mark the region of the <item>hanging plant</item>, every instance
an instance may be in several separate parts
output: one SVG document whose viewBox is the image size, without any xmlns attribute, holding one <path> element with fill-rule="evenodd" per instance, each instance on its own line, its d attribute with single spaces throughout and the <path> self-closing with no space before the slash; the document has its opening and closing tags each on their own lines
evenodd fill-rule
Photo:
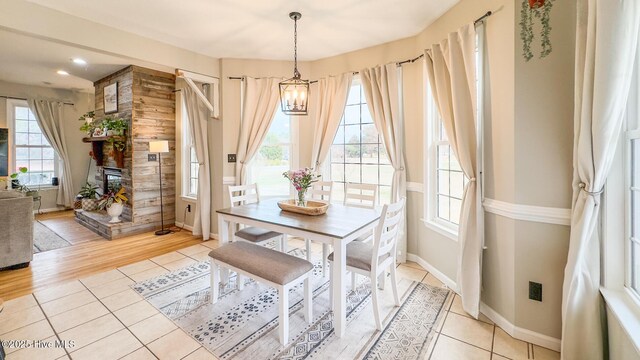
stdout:
<svg viewBox="0 0 640 360">
<path fill-rule="evenodd" d="M 527 62 L 534 57 L 531 47 L 535 36 L 533 27 L 534 25 L 534 19 L 539 20 L 541 25 L 540 35 L 541 41 L 541 46 L 540 59 L 548 56 L 552 51 L 552 46 L 550 38 L 551 27 L 550 24 L 550 13 L 554 0 L 522 0 L 521 7 L 521 14 L 520 25 L 521 29 L 520 34 L 523 45 L 523 56 Z"/>
</svg>

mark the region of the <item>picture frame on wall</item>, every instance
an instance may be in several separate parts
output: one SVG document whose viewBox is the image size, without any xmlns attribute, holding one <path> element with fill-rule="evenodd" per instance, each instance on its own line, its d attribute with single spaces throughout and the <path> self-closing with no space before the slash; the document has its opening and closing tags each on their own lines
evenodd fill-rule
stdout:
<svg viewBox="0 0 640 360">
<path fill-rule="evenodd" d="M 116 113 L 118 110 L 118 86 L 117 88 L 118 82 L 105 86 L 103 91 L 104 95 L 104 113 L 107 114 Z"/>
</svg>

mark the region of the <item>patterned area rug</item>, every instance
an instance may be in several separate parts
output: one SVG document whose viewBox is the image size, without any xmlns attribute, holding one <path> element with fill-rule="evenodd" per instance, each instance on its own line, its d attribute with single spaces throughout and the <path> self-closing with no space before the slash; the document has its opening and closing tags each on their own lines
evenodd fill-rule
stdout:
<svg viewBox="0 0 640 360">
<path fill-rule="evenodd" d="M 34 254 L 37 253 L 56 249 L 66 247 L 71 245 L 70 243 L 42 224 L 38 221 L 34 221 L 34 244 L 33 248 Z"/>
<path fill-rule="evenodd" d="M 235 290 L 236 278 L 233 274 L 228 284 L 222 291 L 221 299 L 214 305 L 210 304 L 209 263 L 205 261 L 134 285 L 132 288 L 220 359 L 295 359 L 318 358 L 417 359 L 424 356 L 434 332 L 432 328 L 442 313 L 445 302 L 450 293 L 447 289 L 435 287 L 402 279 L 398 285 L 403 305 L 394 308 L 390 285 L 380 292 L 385 329 L 381 332 L 376 330 L 373 318 L 369 281 L 361 276 L 356 288 L 347 295 L 347 334 L 341 340 L 333 334 L 333 314 L 330 310 L 329 291 L 329 278 L 323 278 L 321 260 L 314 264 L 313 285 L 313 320 L 311 324 L 305 323 L 302 308 L 302 284 L 290 291 L 290 343 L 284 347 L 280 345 L 278 338 L 278 296 L 276 290 L 252 281 L 248 282 L 242 291 Z M 295 249 L 288 253 L 305 258 L 305 250 Z"/>
</svg>

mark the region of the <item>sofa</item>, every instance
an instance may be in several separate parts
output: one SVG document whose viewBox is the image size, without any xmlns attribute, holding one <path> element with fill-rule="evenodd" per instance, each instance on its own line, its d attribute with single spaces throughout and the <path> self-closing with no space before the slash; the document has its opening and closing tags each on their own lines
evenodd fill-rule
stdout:
<svg viewBox="0 0 640 360">
<path fill-rule="evenodd" d="M 27 267 L 33 258 L 33 223 L 34 219 L 33 210 L 33 198 L 24 196 L 22 193 L 11 190 L 0 191 L 0 270 L 13 269 Z"/>
</svg>

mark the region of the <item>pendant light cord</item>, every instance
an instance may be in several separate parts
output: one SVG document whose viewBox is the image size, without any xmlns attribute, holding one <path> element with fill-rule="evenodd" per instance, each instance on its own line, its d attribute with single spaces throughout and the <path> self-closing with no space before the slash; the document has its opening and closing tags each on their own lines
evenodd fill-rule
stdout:
<svg viewBox="0 0 640 360">
<path fill-rule="evenodd" d="M 301 75 L 298 70 L 297 65 L 297 17 L 294 17 L 294 78 L 300 79 Z"/>
</svg>

